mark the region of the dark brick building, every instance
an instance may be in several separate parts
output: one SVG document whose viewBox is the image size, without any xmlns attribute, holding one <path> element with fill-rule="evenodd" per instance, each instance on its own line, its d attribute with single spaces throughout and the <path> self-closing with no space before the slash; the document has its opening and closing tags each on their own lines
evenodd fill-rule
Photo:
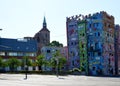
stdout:
<svg viewBox="0 0 120 86">
<path fill-rule="evenodd" d="M 50 32 L 47 28 L 46 18 L 44 16 L 43 25 L 43 26 L 41 30 L 35 34 L 34 38 L 37 42 L 38 52 L 38 54 L 42 53 L 40 52 L 42 47 L 48 45 L 50 42 Z"/>
</svg>

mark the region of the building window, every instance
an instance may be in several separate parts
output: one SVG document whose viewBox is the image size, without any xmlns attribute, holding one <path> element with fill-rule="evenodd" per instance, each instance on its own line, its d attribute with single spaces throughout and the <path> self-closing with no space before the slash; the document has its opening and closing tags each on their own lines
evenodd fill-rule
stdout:
<svg viewBox="0 0 120 86">
<path fill-rule="evenodd" d="M 23 56 L 23 53 L 22 52 L 18 52 L 17 55 L 18 56 Z"/>
<path fill-rule="evenodd" d="M 98 49 L 98 43 L 95 43 L 95 49 Z"/>
<path fill-rule="evenodd" d="M 84 44 L 82 44 L 82 48 L 84 48 Z"/>
<path fill-rule="evenodd" d="M 72 61 L 72 65 L 74 66 L 74 61 Z"/>
<path fill-rule="evenodd" d="M 73 42 L 71 42 L 71 45 L 73 45 Z"/>
<path fill-rule="evenodd" d="M 96 37 L 96 32 L 95 35 Z"/>
<path fill-rule="evenodd" d="M 38 36 L 37 38 L 37 42 L 39 43 L 40 42 L 40 38 Z"/>
<path fill-rule="evenodd" d="M 90 23 L 89 25 L 90 29 L 92 25 Z"/>
<path fill-rule="evenodd" d="M 48 37 L 47 34 L 45 34 L 46 38 Z"/>
<path fill-rule="evenodd" d="M 97 28 L 99 25 L 99 23 L 96 23 Z"/>
<path fill-rule="evenodd" d="M 7 55 L 10 56 L 17 56 L 17 52 L 8 52 Z"/>
<path fill-rule="evenodd" d="M 75 45 L 77 45 L 77 42 L 75 42 Z"/>
<path fill-rule="evenodd" d="M 101 52 L 98 52 L 98 56 L 101 56 Z"/>
<path fill-rule="evenodd" d="M 85 56 L 83 53 L 83 58 Z"/>
<path fill-rule="evenodd" d="M 98 31 L 98 36 L 100 36 L 100 33 Z"/>
<path fill-rule="evenodd" d="M 36 53 L 26 53 L 25 56 L 29 56 L 33 57 L 36 56 Z"/>
<path fill-rule="evenodd" d="M 90 53 L 88 53 L 88 56 L 90 56 Z"/>
<path fill-rule="evenodd" d="M 47 50 L 47 53 L 50 53 L 50 50 Z"/>
<path fill-rule="evenodd" d="M 0 56 L 5 56 L 5 52 L 0 52 Z"/>
<path fill-rule="evenodd" d="M 84 36 L 85 36 L 84 32 L 83 35 Z"/>
</svg>

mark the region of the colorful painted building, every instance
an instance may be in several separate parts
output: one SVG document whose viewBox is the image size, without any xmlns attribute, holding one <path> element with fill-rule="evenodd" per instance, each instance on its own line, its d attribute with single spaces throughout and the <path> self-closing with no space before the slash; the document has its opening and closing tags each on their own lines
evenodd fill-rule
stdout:
<svg viewBox="0 0 120 86">
<path fill-rule="evenodd" d="M 87 26 L 87 30 L 88 46 L 88 50 L 89 66 L 89 71 L 90 75 L 114 75 L 115 73 L 115 56 L 114 52 L 115 54 L 114 45 L 114 17 L 110 15 L 103 11 L 99 12 L 101 13 L 94 13 L 96 14 L 86 16 Z"/>
<path fill-rule="evenodd" d="M 78 33 L 79 45 L 79 49 L 80 63 L 80 70 L 84 73 L 88 74 L 88 62 L 87 49 L 87 39 L 86 28 L 86 24 L 87 24 L 86 20 L 82 19 L 84 20 L 78 20 Z"/>
<path fill-rule="evenodd" d="M 66 19 L 67 33 L 67 39 L 68 51 L 68 55 L 69 59 L 68 57 L 69 65 L 69 70 L 72 70 L 74 68 L 80 68 L 80 62 L 79 51 L 79 47 L 78 32 L 78 28 L 77 21 L 78 23 L 77 19 L 77 15 L 76 17 L 72 16 L 73 17 L 69 17 Z"/>
<path fill-rule="evenodd" d="M 115 73 L 115 57 L 114 40 L 114 17 L 110 15 L 103 11 L 96 13 L 91 15 L 91 14 L 85 16 L 81 16 L 84 17 L 81 19 L 79 18 L 81 15 L 73 17 L 71 17 L 67 18 L 67 33 L 68 51 L 70 53 L 68 53 L 70 65 L 70 69 L 77 68 L 75 67 L 82 69 L 80 68 L 86 69 L 86 74 L 87 72 L 91 75 L 114 75 Z M 74 65 L 74 63 L 77 63 L 77 65 Z M 84 62 L 86 65 L 85 64 L 83 68 L 83 66 Z M 78 65 L 80 66 L 77 66 Z"/>
<path fill-rule="evenodd" d="M 103 48 L 103 62 L 104 60 L 103 68 L 104 66 L 103 71 L 104 75 L 114 75 L 115 73 L 115 54 L 114 39 L 114 31 L 115 33 L 114 28 L 114 17 L 110 15 L 105 12 L 101 12 L 101 13 L 103 16 L 103 31 L 104 31 L 102 35 L 103 35 L 103 41 L 104 39 Z"/>
<path fill-rule="evenodd" d="M 87 27 L 87 33 L 86 31 L 87 35 L 87 42 L 88 54 L 89 62 L 88 60 L 89 70 L 89 74 L 92 75 L 96 75 L 100 74 L 98 75 L 102 74 L 103 64 L 102 65 L 103 61 L 102 52 L 102 46 L 103 42 L 102 38 L 103 40 L 102 35 L 103 31 L 102 24 L 103 26 L 102 21 L 102 14 L 98 13 L 91 15 L 90 13 L 87 17 L 86 15 Z"/>
<path fill-rule="evenodd" d="M 116 25 L 115 28 L 115 73 L 116 75 L 120 75 L 120 26 L 118 25 Z"/>
</svg>

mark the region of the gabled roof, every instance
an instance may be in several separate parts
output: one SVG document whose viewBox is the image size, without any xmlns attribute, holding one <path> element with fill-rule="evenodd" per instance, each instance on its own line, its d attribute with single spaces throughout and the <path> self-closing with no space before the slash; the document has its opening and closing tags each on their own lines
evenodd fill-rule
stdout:
<svg viewBox="0 0 120 86">
<path fill-rule="evenodd" d="M 43 28 L 39 31 L 42 32 L 40 31 L 45 31 L 50 32 L 47 28 Z"/>
</svg>

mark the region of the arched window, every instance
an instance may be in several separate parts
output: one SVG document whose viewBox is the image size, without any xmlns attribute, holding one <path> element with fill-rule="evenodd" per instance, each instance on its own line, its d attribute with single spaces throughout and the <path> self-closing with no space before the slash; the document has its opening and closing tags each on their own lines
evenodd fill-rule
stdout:
<svg viewBox="0 0 120 86">
<path fill-rule="evenodd" d="M 40 38 L 38 36 L 37 38 L 37 42 L 39 43 L 40 42 Z"/>
</svg>

